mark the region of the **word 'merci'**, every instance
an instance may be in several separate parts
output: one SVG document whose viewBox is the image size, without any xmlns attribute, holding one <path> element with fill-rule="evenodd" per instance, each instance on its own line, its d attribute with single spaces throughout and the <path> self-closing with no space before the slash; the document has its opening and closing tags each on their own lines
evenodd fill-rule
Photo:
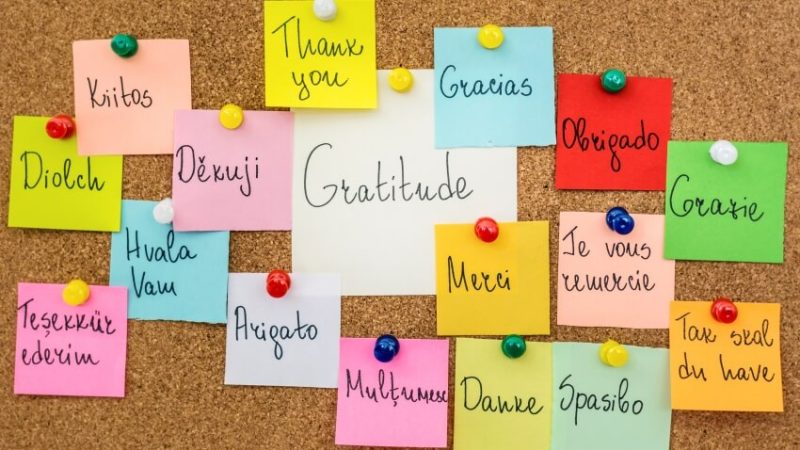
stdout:
<svg viewBox="0 0 800 450">
<path fill-rule="evenodd" d="M 391 401 L 394 408 L 397 407 L 399 402 L 416 403 L 447 403 L 447 389 L 439 390 L 430 388 L 399 386 L 395 383 L 395 374 L 391 371 L 388 372 L 388 382 L 384 369 L 379 369 L 377 376 L 377 386 L 364 385 L 362 378 L 362 372 L 360 368 L 354 377 L 349 368 L 346 371 L 346 397 L 349 398 L 352 392 L 361 398 L 365 398 L 373 401 L 378 404 L 381 401 Z"/>
<path fill-rule="evenodd" d="M 599 134 L 594 131 L 586 132 L 587 123 L 585 118 L 574 119 L 567 116 L 562 122 L 561 138 L 564 145 L 568 150 L 576 146 L 583 152 L 593 150 L 597 152 L 607 151 L 611 154 L 610 165 L 613 172 L 620 172 L 622 165 L 618 151 L 625 150 L 638 150 L 647 149 L 651 151 L 657 151 L 660 139 L 657 133 L 646 131 L 644 119 L 640 121 L 640 129 L 638 134 L 634 136 L 624 134 L 610 133 L 606 134 L 606 130 L 600 130 Z"/>
<path fill-rule="evenodd" d="M 23 152 L 20 156 L 20 160 L 23 164 L 23 188 L 26 190 L 40 188 L 47 189 L 64 188 L 68 190 L 75 190 L 102 191 L 107 182 L 99 180 L 97 176 L 92 175 L 91 157 L 85 158 L 86 166 L 85 172 L 74 175 L 72 171 L 73 159 L 64 159 L 62 170 L 52 172 L 48 169 L 44 169 L 44 160 L 39 152 L 29 150 Z"/>
<path fill-rule="evenodd" d="M 123 76 L 119 76 L 119 92 L 116 86 L 110 88 L 98 87 L 99 80 L 87 77 L 87 80 L 92 108 L 114 108 L 139 106 L 143 108 L 148 108 L 152 106 L 153 101 L 148 90 L 140 90 L 136 88 L 126 91 Z"/>
<path fill-rule="evenodd" d="M 341 201 L 348 205 L 355 203 L 384 202 L 410 202 L 416 200 L 421 202 L 432 201 L 464 200 L 472 194 L 473 190 L 468 188 L 467 180 L 463 177 L 457 177 L 454 182 L 451 177 L 450 160 L 450 151 L 445 151 L 444 172 L 444 180 L 437 186 L 431 186 L 420 181 L 414 183 L 406 179 L 405 161 L 403 156 L 399 155 L 399 170 L 387 180 L 382 173 L 382 161 L 377 160 L 377 175 L 374 183 L 364 184 L 352 184 L 342 177 L 341 182 L 324 184 L 320 189 L 320 183 L 314 182 L 314 173 L 311 169 L 312 159 L 319 149 L 333 150 L 333 146 L 329 143 L 323 143 L 314 147 L 309 153 L 305 163 L 303 185 L 306 202 L 312 207 L 319 208 L 331 204 L 339 195 Z M 327 198 L 323 197 L 327 191 Z"/>
<path fill-rule="evenodd" d="M 252 192 L 250 169 L 250 157 L 244 156 L 243 165 L 232 165 L 214 164 L 206 165 L 206 156 L 197 156 L 194 148 L 190 145 L 181 145 L 175 153 L 175 162 L 178 166 L 177 179 L 183 183 L 189 183 L 196 180 L 202 183 L 210 182 L 215 183 L 222 183 L 235 182 L 239 184 L 239 192 L 245 197 L 249 197 Z M 259 159 L 256 155 L 253 162 L 254 179 L 259 179 Z"/>
<path fill-rule="evenodd" d="M 134 230 L 132 242 L 129 227 L 125 226 L 126 244 L 126 255 L 127 261 L 143 259 L 149 262 L 158 262 L 170 264 L 174 264 L 184 260 L 194 260 L 198 255 L 194 253 L 185 245 L 175 246 L 175 232 L 171 229 L 167 232 L 164 245 L 156 245 L 140 244 L 139 230 Z M 131 278 L 136 298 L 141 298 L 143 294 L 149 296 L 168 294 L 178 296 L 174 281 L 151 280 L 144 269 L 137 277 L 136 267 L 132 264 L 130 268 Z"/>
<path fill-rule="evenodd" d="M 273 345 L 273 354 L 276 360 L 280 360 L 284 357 L 283 341 L 296 339 L 314 341 L 318 335 L 318 329 L 316 325 L 302 323 L 299 310 L 296 311 L 296 324 L 290 326 L 273 324 L 269 325 L 265 322 L 259 322 L 248 321 L 246 306 L 239 305 L 234 309 L 235 325 L 235 341 L 246 341 L 252 337 L 257 340 L 265 342 L 272 341 Z"/>
</svg>

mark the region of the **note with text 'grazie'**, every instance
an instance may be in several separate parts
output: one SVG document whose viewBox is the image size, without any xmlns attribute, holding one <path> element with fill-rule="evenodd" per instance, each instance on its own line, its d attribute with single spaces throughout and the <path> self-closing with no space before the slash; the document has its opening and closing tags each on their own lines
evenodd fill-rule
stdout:
<svg viewBox="0 0 800 450">
<path fill-rule="evenodd" d="M 337 14 L 333 20 L 325 21 L 318 19 L 313 12 L 313 1 L 270 1 L 264 2 L 265 94 L 267 107 L 319 108 L 345 108 L 366 109 L 375 108 L 377 104 L 375 22 L 375 0 L 337 0 Z"/>
<path fill-rule="evenodd" d="M 555 185 L 558 189 L 635 190 L 664 190 L 668 142 L 671 131 L 672 79 L 666 78 L 628 77 L 624 89 L 613 94 L 602 89 L 599 75 L 560 74 L 558 78 L 558 106 Z"/>
<path fill-rule="evenodd" d="M 219 123 L 219 110 L 184 110 L 175 112 L 175 136 L 173 160 L 173 198 L 175 213 L 174 226 L 177 231 L 252 230 L 291 230 L 292 113 L 283 111 L 244 111 L 244 121 L 240 127 L 229 131 Z"/>
<path fill-rule="evenodd" d="M 155 320 L 176 320 L 197 322 L 224 323 L 226 319 L 226 299 L 228 270 L 229 232 L 207 232 L 187 233 L 174 231 L 170 224 L 158 224 L 153 217 L 153 208 L 158 203 L 151 201 L 125 200 L 122 207 L 122 229 L 111 236 L 110 284 L 128 287 L 129 317 L 134 319 Z"/>
<path fill-rule="evenodd" d="M 525 354 L 515 359 L 507 358 L 501 351 L 501 340 L 458 338 L 456 342 L 455 365 L 454 450 L 469 450 L 500 449 L 508 450 L 548 449 L 551 439 L 552 395 L 552 344 L 544 342 L 527 342 Z"/>
<path fill-rule="evenodd" d="M 547 221 L 530 222 L 499 222 L 499 235 L 495 241 L 487 243 L 476 237 L 474 224 L 435 224 L 437 304 L 437 334 L 442 335 L 459 335 L 550 334 L 549 258 L 549 225 Z"/>
<path fill-rule="evenodd" d="M 9 199 L 8 227 L 96 231 L 118 231 L 120 226 L 120 206 L 122 186 L 122 156 L 104 156 L 90 157 L 77 155 L 75 136 L 65 139 L 51 139 L 45 131 L 47 117 L 14 116 Z"/>
<path fill-rule="evenodd" d="M 561 325 L 642 328 L 668 328 L 669 305 L 674 298 L 675 278 L 675 262 L 663 258 L 664 215 L 634 214 L 635 226 L 632 232 L 626 235 L 617 234 L 606 225 L 605 213 L 577 212 L 561 212 L 560 217 L 559 233 L 558 296 L 557 323 Z"/>
<path fill-rule="evenodd" d="M 265 288 L 266 273 L 231 273 L 229 277 L 227 335 L 225 373 L 225 385 L 291 386 L 329 388 L 337 388 L 337 382 L 340 336 L 340 315 L 341 289 L 339 276 L 330 274 L 291 274 L 291 286 L 286 295 L 278 299 L 270 297 Z"/>
<path fill-rule="evenodd" d="M 342 338 L 339 368 L 335 445 L 351 445 L 393 447 L 427 447 L 442 448 L 447 446 L 448 412 L 448 388 L 449 344 L 447 339 L 400 339 L 400 352 L 390 361 L 385 363 L 377 360 L 374 355 L 375 338 Z"/>
<path fill-rule="evenodd" d="M 14 394 L 104 397 L 124 397 L 127 337 L 127 307 L 126 288 L 113 286 L 90 286 L 90 297 L 84 304 L 77 306 L 67 305 L 62 299 L 63 284 L 48 284 L 18 283 L 18 290 L 16 353 L 14 383 Z"/>
<path fill-rule="evenodd" d="M 173 132 L 173 114 L 175 110 L 191 108 L 191 79 L 189 40 L 138 40 L 138 50 L 134 56 L 127 58 L 120 57 L 110 48 L 110 39 L 105 40 L 77 41 L 73 42 L 75 108 L 77 125 L 77 144 L 79 153 L 85 155 L 108 154 L 168 154 L 172 152 Z"/>
<path fill-rule="evenodd" d="M 711 313 L 711 301 L 676 301 L 671 304 L 669 339 L 672 409 L 696 410 L 783 412 L 783 398 L 780 346 L 780 305 L 775 303 L 750 303 L 736 302 L 738 315 L 734 322 L 727 324 L 715 320 Z"/>
<path fill-rule="evenodd" d="M 414 88 L 403 95 L 390 89 L 387 82 L 388 71 L 380 71 L 380 108 L 367 111 L 295 111 L 293 194 L 292 262 L 294 272 L 341 273 L 343 295 L 433 295 L 436 291 L 434 224 L 473 222 L 480 216 L 489 216 L 498 221 L 516 221 L 517 179 L 516 148 L 435 150 L 433 143 L 433 71 L 414 69 Z"/>
</svg>

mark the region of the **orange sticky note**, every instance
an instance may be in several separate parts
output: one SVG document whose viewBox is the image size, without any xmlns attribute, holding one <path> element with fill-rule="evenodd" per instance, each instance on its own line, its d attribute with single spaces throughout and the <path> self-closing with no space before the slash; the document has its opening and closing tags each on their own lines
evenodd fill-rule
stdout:
<svg viewBox="0 0 800 450">
<path fill-rule="evenodd" d="M 173 116 L 175 110 L 191 109 L 191 80 L 189 46 L 188 40 L 139 40 L 137 54 L 124 59 L 113 52 L 108 40 L 77 41 L 73 43 L 75 107 L 76 116 L 78 153 L 85 155 L 108 154 L 172 154 L 173 134 Z"/>
<path fill-rule="evenodd" d="M 780 351 L 780 305 L 773 303 L 736 303 L 739 315 L 733 323 L 727 324 L 718 321 L 711 316 L 711 302 L 701 301 L 676 301 L 671 304 L 669 336 L 672 409 L 731 411 L 783 412 L 783 396 Z"/>
<path fill-rule="evenodd" d="M 517 334 L 532 335 L 550 334 L 549 259 L 549 226 L 547 221 L 499 223 L 499 237 L 491 243 L 483 242 L 475 235 L 474 224 L 435 225 L 437 305 L 437 331 L 439 335 L 492 335 Z"/>
</svg>

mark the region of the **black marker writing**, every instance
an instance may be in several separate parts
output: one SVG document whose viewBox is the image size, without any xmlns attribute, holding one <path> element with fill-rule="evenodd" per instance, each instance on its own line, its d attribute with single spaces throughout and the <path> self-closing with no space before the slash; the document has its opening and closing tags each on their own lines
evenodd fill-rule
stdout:
<svg viewBox="0 0 800 450">
<path fill-rule="evenodd" d="M 674 215 L 681 218 L 694 214 L 701 218 L 708 215 L 717 216 L 727 216 L 735 221 L 741 218 L 750 220 L 752 222 L 757 222 L 763 218 L 764 212 L 758 210 L 759 206 L 757 202 L 748 202 L 745 196 L 741 202 L 732 198 L 725 199 L 715 198 L 708 199 L 689 194 L 684 194 L 683 188 L 687 188 L 691 180 L 688 174 L 680 174 L 675 179 L 670 190 L 668 198 L 668 206 Z M 682 197 L 688 197 L 681 201 Z M 680 184 L 682 190 L 678 189 Z"/>
<path fill-rule="evenodd" d="M 535 415 L 539 414 L 543 410 L 543 406 L 537 406 L 537 399 L 532 396 L 526 398 L 514 395 L 512 399 L 505 399 L 498 395 L 484 395 L 483 384 L 479 378 L 474 376 L 467 376 L 462 378 L 459 385 L 463 387 L 464 408 L 470 412 L 479 408 L 483 411 L 501 414 L 508 413 L 517 413 Z"/>
<path fill-rule="evenodd" d="M 562 411 L 567 411 L 574 407 L 574 425 L 577 426 L 579 421 L 579 414 L 582 409 L 606 412 L 618 412 L 622 414 L 632 413 L 634 415 L 638 415 L 643 411 L 644 405 L 642 400 L 637 400 L 631 401 L 626 399 L 629 387 L 629 382 L 627 378 L 622 378 L 618 384 L 616 393 L 599 395 L 594 393 L 585 393 L 578 390 L 568 381 L 573 375 L 569 373 L 561 382 L 559 386 L 559 392 L 563 391 L 563 397 L 559 403 L 559 406 Z"/>
<path fill-rule="evenodd" d="M 457 68 L 452 64 L 446 66 L 442 72 L 439 82 L 439 89 L 441 94 L 447 98 L 453 98 L 460 95 L 466 98 L 474 96 L 496 95 L 497 96 L 522 96 L 527 97 L 532 95 L 532 88 L 527 77 L 519 82 L 511 79 L 503 80 L 503 74 L 499 73 L 497 77 L 486 80 L 477 80 L 469 81 L 461 79 L 452 80 L 448 78 L 448 74 L 453 75 L 457 72 Z"/>
<path fill-rule="evenodd" d="M 20 160 L 23 164 L 23 186 L 25 190 L 38 188 L 41 187 L 45 189 L 58 188 L 64 188 L 70 190 L 74 189 L 94 191 L 102 191 L 105 185 L 105 181 L 99 181 L 98 177 L 92 175 L 91 157 L 85 158 L 86 168 L 85 172 L 77 175 L 72 174 L 73 159 L 65 159 L 61 171 L 52 172 L 48 169 L 44 169 L 44 164 L 42 156 L 38 152 L 32 151 L 25 151 L 20 156 Z"/>
<path fill-rule="evenodd" d="M 248 320 L 246 307 L 239 305 L 234 309 L 235 327 L 235 339 L 237 342 L 241 340 L 245 341 L 251 338 L 261 341 L 273 343 L 273 354 L 276 360 L 281 360 L 284 354 L 282 342 L 295 339 L 304 340 L 315 340 L 318 334 L 318 330 L 315 325 L 302 323 L 300 315 L 300 310 L 296 311 L 296 324 L 291 327 L 286 325 L 267 325 L 266 322 L 253 322 Z"/>
<path fill-rule="evenodd" d="M 618 151 L 647 149 L 651 151 L 656 151 L 660 141 L 659 136 L 653 132 L 647 132 L 644 120 L 640 120 L 640 131 L 638 135 L 634 136 L 610 133 L 606 135 L 606 130 L 600 130 L 599 135 L 592 131 L 586 137 L 586 119 L 581 117 L 576 120 L 570 117 L 563 119 L 561 133 L 562 142 L 567 149 L 571 149 L 576 146 L 583 152 L 593 150 L 597 152 L 607 151 L 611 154 L 610 165 L 613 172 L 620 172 L 622 165 Z"/>
<path fill-rule="evenodd" d="M 123 77 L 119 76 L 119 92 L 116 86 L 102 90 L 98 90 L 98 79 L 94 79 L 87 77 L 87 81 L 89 90 L 92 109 L 105 107 L 112 108 L 139 106 L 146 108 L 152 106 L 153 101 L 148 90 L 141 91 L 137 89 L 126 91 Z"/>
<path fill-rule="evenodd" d="M 197 156 L 194 149 L 191 145 L 182 145 L 176 150 L 174 164 L 178 165 L 177 179 L 183 183 L 189 183 L 196 180 L 202 183 L 210 182 L 217 183 L 234 182 L 239 185 L 239 193 L 248 198 L 252 193 L 250 160 L 250 156 L 245 156 L 242 165 L 227 165 L 210 163 L 207 167 L 205 160 L 207 156 Z M 254 180 L 259 178 L 259 159 L 256 155 L 253 159 Z"/>
<path fill-rule="evenodd" d="M 492 274 L 483 272 L 477 273 L 469 273 L 469 283 L 468 281 L 467 272 L 464 261 L 461 261 L 458 275 L 456 272 L 452 256 L 448 256 L 448 292 L 452 293 L 454 289 L 462 289 L 466 292 L 470 292 L 470 285 L 474 291 L 481 291 L 492 292 L 499 288 L 511 291 L 511 282 L 508 269 L 503 272 Z"/>
<path fill-rule="evenodd" d="M 351 392 L 363 399 L 365 398 L 377 403 L 381 401 L 391 401 L 393 407 L 397 407 L 399 402 L 420 403 L 426 404 L 447 402 L 447 389 L 441 390 L 419 387 L 398 386 L 395 380 L 395 376 L 392 370 L 388 372 L 388 381 L 384 369 L 379 369 L 377 376 L 377 386 L 364 385 L 360 368 L 354 377 L 349 368 L 346 371 L 346 398 L 350 398 Z"/>
</svg>

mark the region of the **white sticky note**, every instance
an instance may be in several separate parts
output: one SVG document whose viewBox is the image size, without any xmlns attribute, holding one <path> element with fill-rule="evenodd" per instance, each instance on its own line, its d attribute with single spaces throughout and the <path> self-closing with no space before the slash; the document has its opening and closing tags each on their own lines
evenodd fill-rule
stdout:
<svg viewBox="0 0 800 450">
<path fill-rule="evenodd" d="M 291 287 L 285 296 L 278 299 L 271 297 L 265 290 L 266 273 L 231 273 L 229 277 L 225 385 L 291 386 L 304 387 L 336 388 L 339 356 L 341 289 L 339 275 L 292 273 L 291 278 Z"/>
<path fill-rule="evenodd" d="M 440 223 L 469 223 L 487 215 L 500 222 L 517 220 L 517 160 L 515 148 L 469 149 L 434 149 L 433 70 L 413 70 L 414 86 L 409 93 L 398 93 L 388 88 L 388 71 L 379 71 L 379 108 L 367 111 L 295 111 L 293 195 L 293 271 L 342 273 L 342 295 L 435 295 L 434 225 Z"/>
</svg>

